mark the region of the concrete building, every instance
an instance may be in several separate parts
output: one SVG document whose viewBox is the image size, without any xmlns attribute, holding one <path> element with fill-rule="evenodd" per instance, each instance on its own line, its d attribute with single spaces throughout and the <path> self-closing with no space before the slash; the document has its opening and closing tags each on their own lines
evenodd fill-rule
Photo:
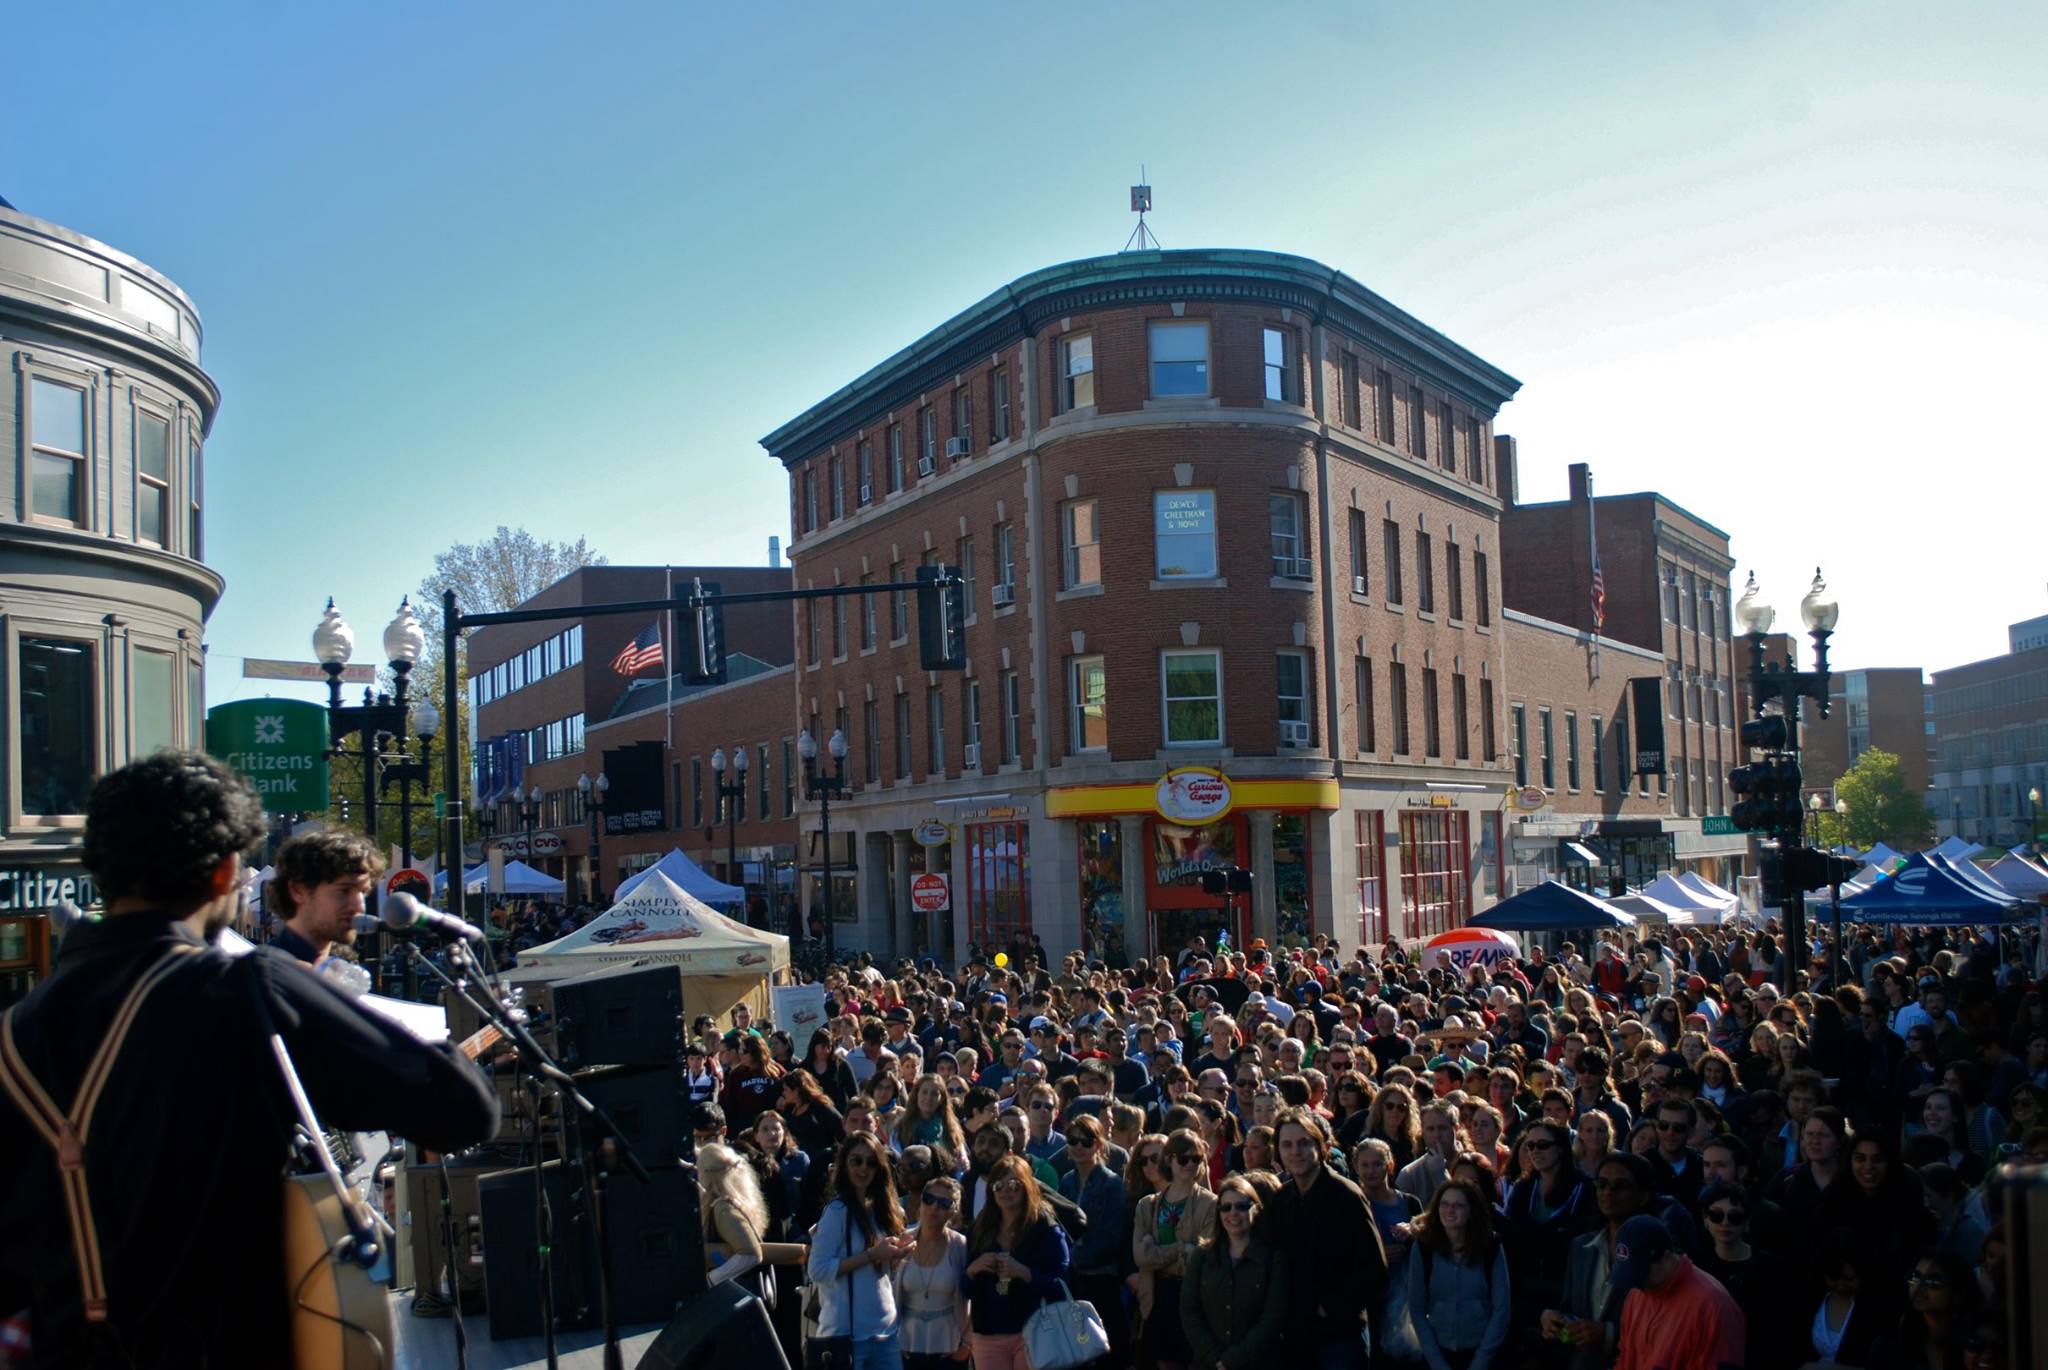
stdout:
<svg viewBox="0 0 2048 1370">
<path fill-rule="evenodd" d="M 2016 653 L 2048 646 L 2048 615 L 2042 615 L 2009 626 L 2009 652 Z"/>
<path fill-rule="evenodd" d="M 1953 836 L 1992 846 L 2012 846 L 2029 840 L 2029 790 L 2048 792 L 2048 647 L 2036 647 L 1934 673 L 1931 688 L 1938 755 L 1931 785 L 1937 840 Z"/>
<path fill-rule="evenodd" d="M 798 712 L 819 739 L 845 731 L 853 795 L 833 809 L 857 869 L 833 895 L 842 947 L 952 955 L 1029 936 L 1120 961 L 1227 929 L 1232 939 L 1421 935 L 1459 922 L 1498 893 L 1506 758 L 1500 743 L 1499 509 L 1490 427 L 1518 382 L 1339 272 L 1297 257 L 1250 251 L 1135 252 L 1052 267 L 1018 279 L 925 335 L 763 439 L 789 476 L 796 576 L 805 587 L 899 580 L 927 562 L 960 565 L 968 581 L 965 673 L 919 671 L 906 595 L 815 600 L 799 622 Z M 1247 867 L 1253 892 L 1227 910 L 1199 884 L 1205 868 Z"/>
<path fill-rule="evenodd" d="M 1937 756 L 1931 693 L 1919 667 L 1903 668 L 1864 668 L 1834 672 L 1831 686 L 1829 718 L 1821 720 L 1810 706 L 1804 711 L 1802 770 L 1805 787 L 1810 791 L 1827 791 L 1873 747 L 1899 756 L 1909 791 L 1927 796 Z"/>
<path fill-rule="evenodd" d="M 725 614 L 730 679 L 722 686 L 685 687 L 668 660 L 626 674 L 617 669 L 621 652 L 661 617 L 655 614 L 583 617 L 578 606 L 666 598 L 672 586 L 697 576 L 730 592 L 787 589 L 789 570 L 763 567 L 592 566 L 571 573 L 518 608 L 562 607 L 567 613 L 561 621 L 484 627 L 469 639 L 474 792 L 488 808 L 488 826 L 508 850 L 565 882 L 571 899 L 610 893 L 621 880 L 678 845 L 720 878 L 727 878 L 726 824 L 714 793 L 707 818 L 708 759 L 714 748 L 747 750 L 751 777 L 763 798 L 734 813 L 741 872 L 765 911 L 775 904 L 775 888 L 793 888 L 794 827 L 788 790 L 794 753 L 790 611 L 786 604 L 733 605 Z M 602 775 L 609 781 L 601 833 L 578 779 Z M 531 832 L 522 830 L 517 799 L 537 789 L 542 793 L 539 822 Z M 664 652 L 672 648 L 672 630 L 663 629 Z"/>
<path fill-rule="evenodd" d="M 1501 522 L 1503 601 L 1507 608 L 1573 632 L 1591 634 L 1595 547 L 1604 582 L 1604 637 L 1657 658 L 1658 670 L 1645 671 L 1650 659 L 1637 653 L 1613 653 L 1614 669 L 1633 677 L 1659 678 L 1656 706 L 1662 729 L 1643 730 L 1650 720 L 1631 711 L 1629 735 L 1614 737 L 1616 746 L 1657 742 L 1664 768 L 1636 781 L 1635 812 L 1601 816 L 1586 836 L 1612 839 L 1582 844 L 1633 883 L 1673 865 L 1694 869 L 1729 888 L 1747 854 L 1747 840 L 1728 823 L 1727 771 L 1743 762 L 1738 735 L 1737 686 L 1748 667 L 1746 652 L 1732 637 L 1729 535 L 1655 492 L 1593 497 L 1589 467 L 1571 465 L 1567 500 L 1526 505 L 1515 498 L 1516 448 L 1504 437 L 1497 450 L 1508 495 Z M 1524 821 L 1513 844 L 1516 863 L 1540 862 L 1555 849 L 1554 821 Z M 1579 696 L 1584 708 L 1615 708 L 1604 692 L 1598 697 Z M 1644 786 L 1653 786 L 1658 809 L 1654 817 L 1641 807 Z M 1619 714 L 1601 714 L 1608 727 L 1617 727 Z M 1511 659 L 1511 686 L 1521 667 Z"/>
<path fill-rule="evenodd" d="M 61 896 L 92 902 L 77 856 L 86 797 L 99 774 L 166 746 L 199 746 L 203 739 L 203 629 L 223 590 L 222 577 L 204 563 L 203 446 L 219 406 L 219 392 L 200 364 L 200 322 L 193 302 L 172 282 L 131 255 L 0 203 L 0 460 L 8 469 L 0 485 L 0 673 L 4 673 L 5 785 L 0 790 L 0 919 L 45 908 Z M 25 988 L 29 943 L 44 933 L 28 923 L 0 921 L 0 1005 Z"/>
</svg>

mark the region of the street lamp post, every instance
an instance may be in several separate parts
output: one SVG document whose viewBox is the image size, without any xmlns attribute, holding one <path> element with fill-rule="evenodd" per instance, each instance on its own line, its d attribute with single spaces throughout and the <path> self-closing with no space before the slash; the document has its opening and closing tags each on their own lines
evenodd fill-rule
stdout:
<svg viewBox="0 0 2048 1370">
<path fill-rule="evenodd" d="M 591 902 L 594 908 L 603 898 L 602 879 L 601 840 L 606 796 L 609 788 L 609 778 L 601 771 L 594 782 L 587 773 L 579 775 L 577 786 L 584 798 L 589 824 L 591 874 L 590 881 Z"/>
<path fill-rule="evenodd" d="M 527 796 L 521 797 L 518 803 L 518 819 L 527 856 L 533 856 L 533 839 L 540 822 L 544 793 L 537 783 Z"/>
<path fill-rule="evenodd" d="M 736 824 L 738 816 L 746 801 L 749 754 L 745 745 L 735 747 L 732 762 L 736 779 L 729 785 L 724 782 L 727 760 L 723 747 L 715 749 L 710 759 L 714 777 L 714 791 L 725 810 L 728 839 L 727 883 L 738 885 L 743 891 L 742 903 L 744 916 L 744 880 L 739 873 L 736 850 Z"/>
<path fill-rule="evenodd" d="M 1841 883 L 1839 864 L 1830 862 L 1830 890 L 1832 930 L 1834 957 L 1831 973 L 1831 991 L 1838 990 L 1842 986 L 1847 969 L 1846 952 L 1842 942 L 1842 930 L 1840 892 Z M 1846 800 L 1838 797 L 1832 806 L 1837 817 L 1838 840 L 1846 833 L 1845 823 L 1848 806 Z"/>
<path fill-rule="evenodd" d="M 832 871 L 832 850 L 830 836 L 830 802 L 846 793 L 845 766 L 847 743 L 843 730 L 835 729 L 826 746 L 832 761 L 832 774 L 820 775 L 817 771 L 818 744 L 807 728 L 799 734 L 798 747 L 805 768 L 807 796 L 820 803 L 823 848 L 824 921 L 827 965 L 836 960 L 835 914 L 833 907 Z"/>
<path fill-rule="evenodd" d="M 2042 798 L 2039 786 L 2029 787 L 2027 796 L 2029 803 L 2029 855 L 2038 859 L 2040 848 L 2039 810 Z"/>
</svg>

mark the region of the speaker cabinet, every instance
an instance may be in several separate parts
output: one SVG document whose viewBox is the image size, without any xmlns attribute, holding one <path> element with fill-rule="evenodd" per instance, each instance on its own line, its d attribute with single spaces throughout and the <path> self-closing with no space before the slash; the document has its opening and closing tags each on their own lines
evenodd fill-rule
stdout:
<svg viewBox="0 0 2048 1370">
<path fill-rule="evenodd" d="M 637 1370 L 790 1370 L 763 1302 L 734 1280 L 706 1289 L 690 1301 L 667 1325 L 637 1363 Z"/>
<path fill-rule="evenodd" d="M 537 1336 L 544 1332 L 544 1314 L 535 1223 L 534 1169 L 528 1166 L 482 1175 L 477 1182 L 490 1336 L 494 1339 Z M 580 1176 L 559 1160 L 542 1165 L 542 1180 L 552 1217 L 552 1250 L 550 1258 L 557 1329 L 595 1326 L 594 1246 L 582 1206 Z"/>
<path fill-rule="evenodd" d="M 578 1078 L 578 1088 L 614 1122 L 643 1166 L 674 1166 L 681 1160 L 683 1139 L 690 1130 L 689 1104 L 684 1094 L 680 1074 L 673 1066 L 638 1068 L 626 1067 L 586 1074 Z M 634 1184 L 628 1179 L 624 1183 L 629 1190 Z"/>
</svg>

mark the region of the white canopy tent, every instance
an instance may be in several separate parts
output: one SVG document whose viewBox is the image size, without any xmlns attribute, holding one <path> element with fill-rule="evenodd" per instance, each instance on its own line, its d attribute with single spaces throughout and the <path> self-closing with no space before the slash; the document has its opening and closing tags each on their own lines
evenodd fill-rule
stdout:
<svg viewBox="0 0 2048 1370">
<path fill-rule="evenodd" d="M 2048 871 L 2021 855 L 2009 853 L 1988 868 L 1985 874 L 2003 888 L 2022 898 L 2037 899 L 2048 894 Z"/>
<path fill-rule="evenodd" d="M 1620 896 L 1610 897 L 1605 901 L 1615 908 L 1634 915 L 1640 924 L 1660 924 L 1677 927 L 1691 926 L 1701 921 L 1712 922 L 1713 918 L 1697 909 L 1681 907 L 1666 903 L 1645 893 L 1633 892 Z"/>
<path fill-rule="evenodd" d="M 743 888 L 721 882 L 712 877 L 678 848 L 673 848 L 652 866 L 636 873 L 620 883 L 613 895 L 614 902 L 628 897 L 656 872 L 663 875 L 683 892 L 707 904 L 721 906 L 741 903 L 746 896 Z"/>
<path fill-rule="evenodd" d="M 1734 910 L 1732 905 L 1726 906 L 1694 890 L 1667 870 L 1646 886 L 1639 893 L 1668 906 L 1693 911 L 1695 922 L 1708 924 L 1717 923 Z"/>
<path fill-rule="evenodd" d="M 1677 878 L 1680 883 L 1725 911 L 1733 909 L 1739 901 L 1734 893 L 1723 888 L 1692 871 L 1678 873 Z"/>
<path fill-rule="evenodd" d="M 520 953 L 518 974 L 531 970 L 549 979 L 582 969 L 594 970 L 625 963 L 674 964 L 682 975 L 685 1013 L 709 1013 L 723 1018 L 735 1004 L 747 1001 L 758 1018 L 769 1016 L 768 987 L 787 978 L 790 959 L 789 938 L 733 921 L 682 889 L 659 870 L 650 870 L 644 879 L 596 919 L 564 937 Z"/>
<path fill-rule="evenodd" d="M 561 900 L 565 893 L 565 885 L 563 881 L 532 868 L 522 861 L 512 860 L 505 863 L 503 869 L 503 894 L 535 898 Z M 471 868 L 464 873 L 464 890 L 470 893 L 484 892 L 489 884 L 490 872 L 488 862 Z M 434 887 L 437 894 L 446 890 L 448 874 L 443 870 L 434 876 Z"/>
<path fill-rule="evenodd" d="M 1879 843 L 1863 853 L 1861 859 L 1884 870 L 1889 870 L 1892 864 L 1899 859 L 1900 854 L 1883 842 Z"/>
<path fill-rule="evenodd" d="M 1931 854 L 1940 856 L 1951 861 L 1967 861 L 1985 849 L 1957 836 L 1952 836 L 1935 847 Z"/>
</svg>

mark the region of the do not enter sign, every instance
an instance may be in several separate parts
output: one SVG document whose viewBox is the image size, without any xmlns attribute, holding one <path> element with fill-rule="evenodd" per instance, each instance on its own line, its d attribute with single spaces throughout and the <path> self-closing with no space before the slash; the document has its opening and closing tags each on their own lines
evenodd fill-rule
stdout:
<svg viewBox="0 0 2048 1370">
<path fill-rule="evenodd" d="M 949 882 L 946 875 L 934 873 L 926 873 L 915 876 L 911 884 L 910 897 L 911 903 L 916 912 L 933 913 L 947 910 L 950 906 Z"/>
</svg>

